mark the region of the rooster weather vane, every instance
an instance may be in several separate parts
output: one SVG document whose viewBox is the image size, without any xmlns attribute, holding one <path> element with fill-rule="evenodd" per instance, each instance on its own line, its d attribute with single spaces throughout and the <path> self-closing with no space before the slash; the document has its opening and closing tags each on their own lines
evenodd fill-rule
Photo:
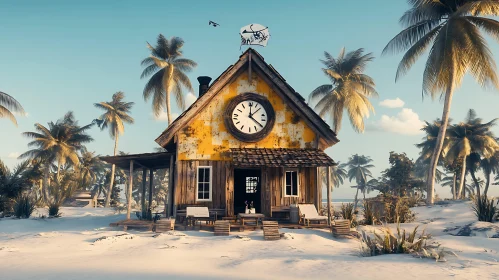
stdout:
<svg viewBox="0 0 499 280">
<path fill-rule="evenodd" d="M 241 28 L 240 32 L 241 40 L 241 46 L 244 45 L 256 45 L 263 46 L 265 47 L 270 36 L 269 29 L 267 29 L 269 28 L 259 24 L 251 24 Z"/>
</svg>

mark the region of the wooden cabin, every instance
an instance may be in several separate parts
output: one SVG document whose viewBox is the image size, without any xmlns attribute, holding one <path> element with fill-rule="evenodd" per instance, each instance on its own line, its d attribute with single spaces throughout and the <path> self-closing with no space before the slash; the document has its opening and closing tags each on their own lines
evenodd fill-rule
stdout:
<svg viewBox="0 0 499 280">
<path fill-rule="evenodd" d="M 168 213 L 172 215 L 187 205 L 201 205 L 225 210 L 227 216 L 232 216 L 245 211 L 246 202 L 253 202 L 256 212 L 272 216 L 273 210 L 296 203 L 312 203 L 321 208 L 322 193 L 319 172 L 320 167 L 327 167 L 336 164 L 323 150 L 339 142 L 335 133 L 325 122 L 285 80 L 259 53 L 250 48 L 240 56 L 239 60 L 210 84 L 211 77 L 199 77 L 199 98 L 154 140 L 168 152 L 163 153 L 106 157 L 102 158 L 123 168 L 136 166 L 143 168 L 146 177 L 146 169 L 169 168 L 173 179 L 169 184 Z"/>
</svg>

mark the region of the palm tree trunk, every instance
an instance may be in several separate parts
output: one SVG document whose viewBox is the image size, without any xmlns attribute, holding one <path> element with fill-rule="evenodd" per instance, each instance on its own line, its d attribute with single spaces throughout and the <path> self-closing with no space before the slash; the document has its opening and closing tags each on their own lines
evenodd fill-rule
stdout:
<svg viewBox="0 0 499 280">
<path fill-rule="evenodd" d="M 50 169 L 49 171 L 50 165 L 48 164 L 47 163 L 45 169 L 44 167 L 44 172 L 42 190 L 43 198 L 45 203 L 47 204 L 49 200 L 48 201 L 49 196 L 48 192 L 48 188 L 49 182 L 48 184 Z"/>
<path fill-rule="evenodd" d="M 466 156 L 463 157 L 463 162 L 462 167 L 459 185 L 459 191 L 460 195 L 462 193 L 465 182 L 466 166 Z M 463 197 L 460 198 L 463 199 Z"/>
<path fill-rule="evenodd" d="M 452 188 L 453 200 L 456 200 L 457 197 L 456 192 L 456 182 L 457 176 L 455 172 L 453 174 L 453 183 Z"/>
<path fill-rule="evenodd" d="M 490 183 L 491 172 L 486 172 L 489 174 L 485 174 L 486 180 L 486 185 L 484 191 L 484 196 L 487 197 L 487 195 Z"/>
<path fill-rule="evenodd" d="M 115 165 L 113 164 L 111 168 L 111 174 L 110 183 L 107 194 L 105 202 L 105 207 L 109 207 L 110 205 L 110 203 L 111 195 L 114 183 L 115 175 Z M 117 133 L 115 133 L 115 140 L 114 151 L 114 155 L 115 157 L 117 153 L 119 134 Z"/>
<path fill-rule="evenodd" d="M 357 188 L 356 194 L 354 200 L 354 212 L 355 210 L 356 209 L 357 209 L 358 200 L 358 196 L 359 188 Z"/>
<path fill-rule="evenodd" d="M 56 176 L 57 182 L 60 182 L 60 170 L 61 164 L 59 160 L 58 162 L 57 171 Z"/>
<path fill-rule="evenodd" d="M 451 83 L 448 87 L 447 91 L 445 95 L 444 107 L 442 115 L 442 121 L 437 139 L 435 148 L 433 152 L 430 164 L 430 172 L 428 172 L 427 185 L 427 192 L 428 194 L 427 201 L 430 205 L 434 203 L 434 189 L 435 179 L 438 162 L 440 157 L 444 142 L 449 119 L 451 103 L 454 91 L 454 76 L 452 72 Z"/>
<path fill-rule="evenodd" d="M 481 193 L 480 186 L 477 179 L 476 178 L 475 173 L 474 171 L 470 171 L 470 174 L 475 185 L 476 189 L 477 198 L 478 206 L 480 209 L 481 199 Z"/>
<path fill-rule="evenodd" d="M 173 73 L 174 68 L 170 65 L 171 66 L 168 66 L 168 77 L 167 83 L 164 84 L 164 88 L 166 96 L 165 101 L 166 99 L 166 106 L 167 112 L 168 122 L 169 126 L 172 122 L 171 111 L 171 91 L 170 91 Z"/>
</svg>

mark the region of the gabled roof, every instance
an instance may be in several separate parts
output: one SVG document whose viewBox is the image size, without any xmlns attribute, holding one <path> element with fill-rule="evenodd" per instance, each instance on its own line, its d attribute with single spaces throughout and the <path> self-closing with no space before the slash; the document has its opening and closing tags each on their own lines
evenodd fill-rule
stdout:
<svg viewBox="0 0 499 280">
<path fill-rule="evenodd" d="M 265 62 L 263 57 L 258 52 L 251 48 L 243 53 L 235 64 L 230 66 L 212 83 L 207 92 L 200 97 L 185 111 L 155 140 L 160 146 L 165 147 L 170 143 L 177 132 L 189 123 L 226 85 L 239 76 L 239 74 L 248 68 L 250 62 L 252 66 L 252 70 L 256 73 L 274 89 L 292 109 L 295 113 L 299 115 L 329 147 L 339 142 L 335 133 L 323 119 L 306 103 L 304 98 L 292 88 L 280 74 L 270 65 Z"/>
</svg>

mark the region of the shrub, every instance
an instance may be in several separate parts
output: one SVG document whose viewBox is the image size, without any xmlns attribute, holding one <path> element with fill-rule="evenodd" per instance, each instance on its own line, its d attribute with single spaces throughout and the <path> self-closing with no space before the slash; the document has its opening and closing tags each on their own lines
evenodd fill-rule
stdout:
<svg viewBox="0 0 499 280">
<path fill-rule="evenodd" d="M 385 196 L 384 200 L 385 206 L 385 213 L 384 222 L 391 223 L 404 223 L 411 222 L 415 220 L 415 216 L 410 209 L 408 204 L 407 199 L 394 197 L 390 196 Z"/>
<path fill-rule="evenodd" d="M 49 217 L 60 217 L 61 215 L 60 211 L 59 213 L 60 205 L 57 203 L 50 203 L 48 211 Z"/>
<path fill-rule="evenodd" d="M 363 203 L 364 213 L 364 224 L 367 225 L 374 225 L 378 220 L 379 222 L 379 218 L 374 211 L 372 203 L 370 203 L 366 200 L 365 199 Z"/>
<path fill-rule="evenodd" d="M 373 238 L 363 230 L 359 238 L 361 246 L 361 256 L 375 256 L 385 254 L 413 254 L 420 257 L 427 258 L 432 258 L 438 261 L 445 261 L 445 254 L 455 254 L 452 252 L 444 250 L 438 250 L 439 246 L 428 245 L 427 240 L 431 238 L 431 234 L 425 234 L 425 230 L 417 237 L 418 225 L 409 233 L 400 230 L 400 224 L 397 225 L 397 234 L 395 235 L 387 225 L 382 228 L 383 233 L 379 234 L 375 232 Z"/>
<path fill-rule="evenodd" d="M 479 198 L 473 198 L 473 204 L 472 206 L 473 210 L 479 221 L 492 222 L 493 222 L 494 218 L 498 213 L 498 209 L 497 204 L 499 204 L 499 200 L 496 204 L 494 199 L 489 199 L 484 195 Z M 495 203 L 496 205 L 493 204 Z"/>
<path fill-rule="evenodd" d="M 357 226 L 356 215 L 355 217 L 354 208 L 354 204 L 352 203 L 347 203 L 346 205 L 342 203 L 341 208 L 341 212 L 343 219 L 346 219 L 350 221 L 351 225 L 352 228 Z"/>
<path fill-rule="evenodd" d="M 14 206 L 14 213 L 15 217 L 20 218 L 29 218 L 35 209 L 35 202 L 27 195 L 20 195 L 16 200 Z"/>
<path fill-rule="evenodd" d="M 419 205 L 423 200 L 420 196 L 412 196 L 407 198 L 407 204 L 409 208 L 415 207 Z"/>
<path fill-rule="evenodd" d="M 119 204 L 115 206 L 114 209 L 115 213 L 118 212 L 116 213 L 121 214 L 121 212 L 127 210 L 127 207 L 122 204 Z"/>
</svg>

